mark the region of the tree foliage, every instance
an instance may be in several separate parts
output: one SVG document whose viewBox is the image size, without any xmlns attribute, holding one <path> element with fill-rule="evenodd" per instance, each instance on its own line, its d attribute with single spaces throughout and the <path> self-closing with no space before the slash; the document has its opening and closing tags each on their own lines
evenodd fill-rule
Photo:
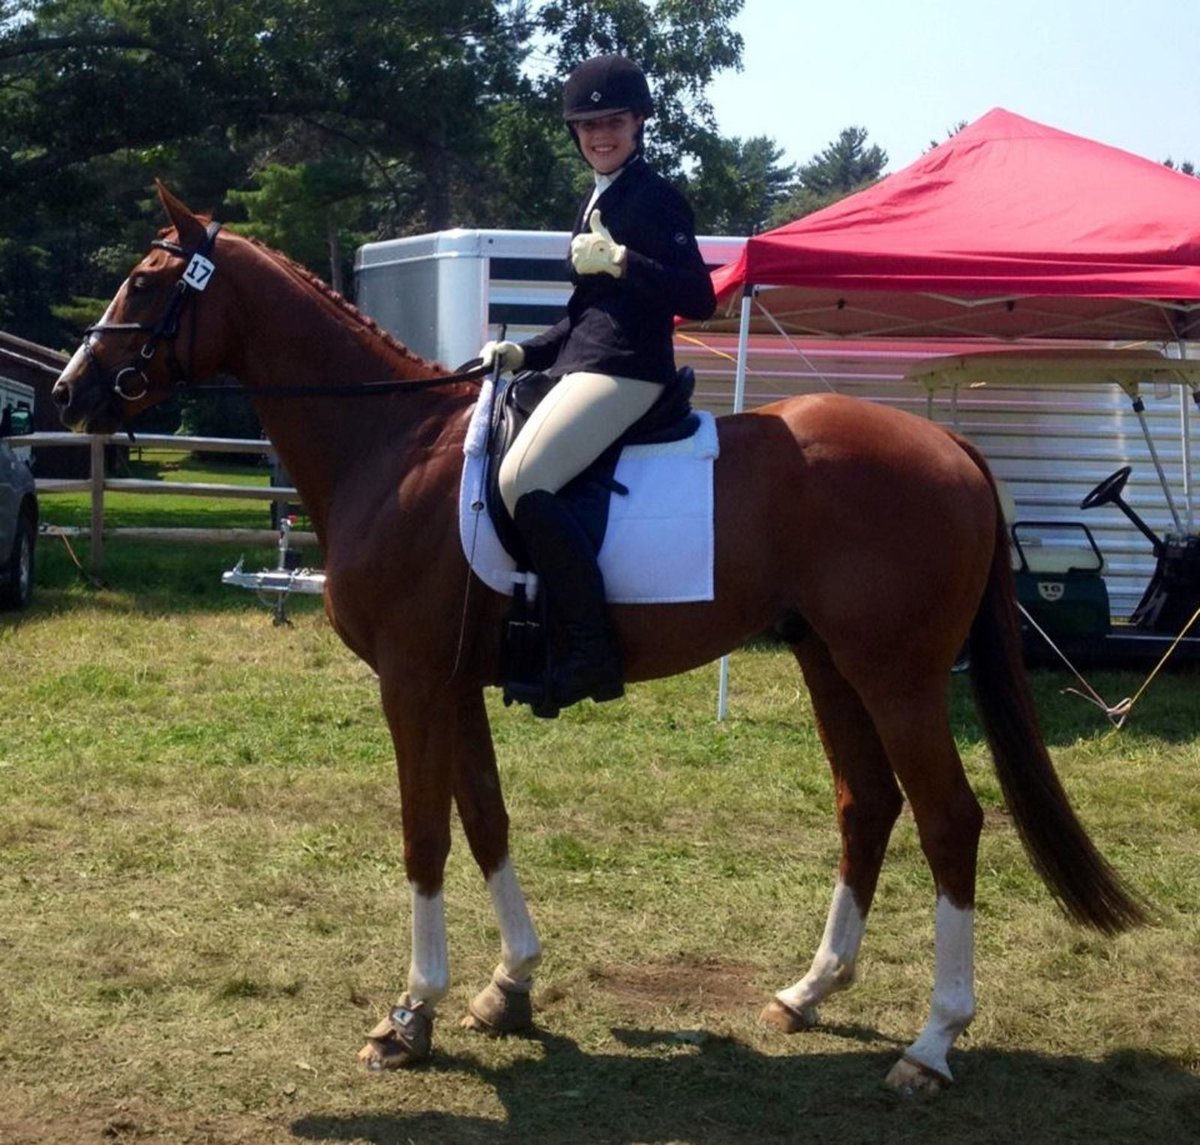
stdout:
<svg viewBox="0 0 1200 1145">
<path fill-rule="evenodd" d="M 787 200 L 796 176 L 795 167 L 782 164 L 782 151 L 770 138 L 762 136 L 744 140 L 740 138 L 725 139 L 710 133 L 697 143 L 698 165 L 689 188 L 691 203 L 707 232 L 734 235 L 751 235 L 767 229 L 773 214 Z"/>
<path fill-rule="evenodd" d="M 850 194 L 870 186 L 880 178 L 888 160 L 887 153 L 876 145 L 867 145 L 868 133 L 865 127 L 851 126 L 842 130 L 838 138 L 798 169 L 794 187 L 790 195 L 773 213 L 772 225 L 780 225 L 823 208 Z"/>
<path fill-rule="evenodd" d="M 1178 164 L 1170 157 L 1162 161 L 1163 165 L 1170 169 L 1179 171 L 1180 173 L 1191 176 L 1197 176 L 1197 171 L 1196 166 L 1189 160 L 1183 160 Z"/>
<path fill-rule="evenodd" d="M 741 39 L 730 27 L 744 0 L 208 0 L 0 0 L 0 324 L 15 333 L 56 346 L 74 341 L 77 315 L 111 294 L 158 220 L 152 180 L 160 176 L 191 204 L 268 241 L 344 288 L 352 252 L 361 241 L 453 226 L 561 228 L 572 215 L 587 174 L 559 120 L 561 79 L 575 63 L 600 51 L 624 51 L 644 64 L 656 96 L 651 156 L 668 175 L 701 191 L 700 225 L 752 218 L 748 192 L 727 174 L 745 144 L 718 139 L 705 90 L 719 70 L 740 66 Z M 777 164 L 779 154 L 768 141 L 751 141 L 755 163 Z M 781 172 L 764 169 L 759 182 L 777 195 Z"/>
</svg>

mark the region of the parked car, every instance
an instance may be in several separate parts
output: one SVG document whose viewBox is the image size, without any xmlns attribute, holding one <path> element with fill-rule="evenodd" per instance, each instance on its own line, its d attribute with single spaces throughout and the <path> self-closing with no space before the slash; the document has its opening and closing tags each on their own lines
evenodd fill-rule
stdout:
<svg viewBox="0 0 1200 1145">
<path fill-rule="evenodd" d="M 35 554 L 39 514 L 34 478 L 26 458 L 17 456 L 7 438 L 32 432 L 32 413 L 28 410 L 9 406 L 0 413 L 0 608 L 25 609 L 33 597 Z"/>
</svg>

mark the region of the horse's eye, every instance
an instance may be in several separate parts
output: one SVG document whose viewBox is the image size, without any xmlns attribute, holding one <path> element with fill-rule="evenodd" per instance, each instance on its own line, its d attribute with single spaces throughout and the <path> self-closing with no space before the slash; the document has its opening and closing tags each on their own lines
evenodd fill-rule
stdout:
<svg viewBox="0 0 1200 1145">
<path fill-rule="evenodd" d="M 149 279 L 146 275 L 138 274 L 130 278 L 128 289 L 129 293 L 134 294 L 143 293 L 149 289 L 150 285 Z"/>
</svg>

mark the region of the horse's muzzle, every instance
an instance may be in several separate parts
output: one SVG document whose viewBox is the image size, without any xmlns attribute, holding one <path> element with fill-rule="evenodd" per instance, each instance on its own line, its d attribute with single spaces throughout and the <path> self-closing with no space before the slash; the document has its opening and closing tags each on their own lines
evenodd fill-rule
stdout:
<svg viewBox="0 0 1200 1145">
<path fill-rule="evenodd" d="M 54 384 L 51 390 L 51 398 L 65 427 L 75 432 L 107 433 L 119 428 L 121 421 L 120 410 L 109 388 L 96 384 L 88 372 L 79 373 L 73 378 L 68 376 L 69 368 Z"/>
</svg>

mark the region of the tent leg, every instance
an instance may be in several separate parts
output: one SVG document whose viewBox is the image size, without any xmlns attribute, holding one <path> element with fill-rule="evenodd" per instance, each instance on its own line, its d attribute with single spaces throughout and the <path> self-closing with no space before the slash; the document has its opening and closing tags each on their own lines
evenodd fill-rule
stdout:
<svg viewBox="0 0 1200 1145">
<path fill-rule="evenodd" d="M 750 321 L 753 296 L 753 287 L 747 283 L 743 291 L 740 318 L 738 348 L 736 368 L 733 413 L 741 413 L 744 407 Z M 718 721 L 724 721 L 728 714 L 729 668 L 729 658 L 728 654 L 721 658 L 720 665 L 717 716 Z"/>
<path fill-rule="evenodd" d="M 1135 396 L 1132 403 L 1132 407 L 1139 421 L 1150 455 L 1158 476 L 1175 528 L 1176 535 L 1182 534 L 1183 528 L 1168 482 L 1145 417 L 1145 405 L 1140 396 Z"/>
<path fill-rule="evenodd" d="M 1192 486 L 1190 424 L 1187 393 L 1181 389 L 1180 400 L 1180 407 L 1183 475 L 1187 533 L 1190 537 L 1195 529 L 1195 521 Z M 1180 358 L 1186 360 L 1188 356 L 1186 340 L 1180 339 L 1177 343 Z M 1196 397 L 1194 390 L 1191 396 Z"/>
</svg>

